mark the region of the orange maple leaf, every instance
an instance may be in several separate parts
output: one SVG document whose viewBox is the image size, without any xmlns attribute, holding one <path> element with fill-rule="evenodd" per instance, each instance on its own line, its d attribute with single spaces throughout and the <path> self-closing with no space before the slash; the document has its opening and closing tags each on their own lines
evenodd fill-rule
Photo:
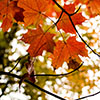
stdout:
<svg viewBox="0 0 100 100">
<path fill-rule="evenodd" d="M 58 27 L 58 29 L 63 29 L 66 33 L 69 32 L 73 34 L 76 34 L 75 30 L 70 20 L 69 19 L 68 14 L 67 16 L 64 12 L 63 14 L 57 25 Z M 80 24 L 86 20 L 82 15 L 81 13 L 78 13 L 72 16 L 71 17 L 74 24 L 75 25 L 76 25 Z M 64 5 L 64 9 L 70 14 L 74 12 L 75 10 L 75 5 L 73 4 L 69 4 L 71 5 Z"/>
<path fill-rule="evenodd" d="M 76 41 L 76 37 L 74 35 L 73 37 L 69 37 L 66 42 L 67 43 L 61 42 L 63 41 L 58 41 L 56 44 L 55 50 L 54 51 L 52 55 L 51 53 L 52 63 L 53 67 L 57 69 L 57 68 L 61 67 L 64 61 L 68 63 L 73 60 L 75 62 L 76 62 L 80 63 L 81 61 L 80 57 L 79 56 L 79 55 L 83 56 L 88 57 L 88 52 L 86 48 L 85 49 L 85 44 L 81 42 Z"/>
<path fill-rule="evenodd" d="M 48 0 L 19 0 L 18 5 L 20 7 L 24 9 L 26 11 L 23 12 L 24 16 L 24 21 L 26 26 L 33 24 L 36 25 L 41 21 L 42 18 L 43 20 L 44 15 L 43 15 L 46 11 L 48 8 L 47 7 L 49 6 L 49 2 L 51 1 Z"/>
<path fill-rule="evenodd" d="M 74 13 L 75 9 L 75 4 L 71 4 L 67 5 L 65 3 L 63 8 L 69 13 L 69 14 Z"/>
<path fill-rule="evenodd" d="M 8 0 L 0 0 L 0 12 L 2 16 L 9 14 L 13 14 L 14 13 L 13 9 L 12 9 L 14 5 L 12 1 Z"/>
<path fill-rule="evenodd" d="M 13 4 L 9 1 L 11 0 L 1 0 L 0 3 L 0 16 L 2 20 L 3 18 L 3 22 L 1 26 L 1 29 L 2 27 L 3 31 L 7 31 L 9 28 L 10 27 L 12 26 L 12 19 L 11 21 L 12 17 L 12 12 L 13 14 L 12 8 Z"/>
<path fill-rule="evenodd" d="M 26 43 L 29 43 L 30 45 L 29 49 L 28 50 L 28 51 L 30 55 L 31 56 L 35 57 L 42 54 L 43 50 L 47 50 L 49 52 L 53 52 L 53 49 L 55 44 L 52 38 L 53 38 L 54 34 L 52 34 L 48 32 L 45 33 L 39 25 L 36 30 L 30 30 L 25 34 L 23 36 L 21 40 L 22 40 Z"/>
<path fill-rule="evenodd" d="M 7 31 L 12 25 L 12 20 L 15 14 L 15 13 L 19 11 L 19 8 L 17 6 L 17 0 L 12 0 L 14 1 L 8 0 L 0 0 L 0 20 L 3 20 L 3 22 L 1 26 L 3 30 L 3 31 Z"/>
<path fill-rule="evenodd" d="M 4 32 L 8 30 L 11 26 L 12 28 L 12 18 L 10 16 L 6 16 L 3 20 L 3 22 L 1 26 L 1 27 Z"/>
<path fill-rule="evenodd" d="M 100 15 L 100 0 L 88 0 L 87 5 L 86 3 L 88 10 L 89 14 L 90 12 L 90 17 L 93 17 L 97 15 Z"/>
<path fill-rule="evenodd" d="M 87 14 L 91 17 L 93 17 L 100 14 L 100 0 L 73 0 L 75 1 L 75 5 L 79 4 L 80 3 L 85 4 L 87 8 L 86 11 Z"/>
<path fill-rule="evenodd" d="M 76 34 L 75 30 L 70 20 L 69 21 L 69 17 L 64 13 L 62 16 L 62 17 L 58 23 L 58 25 L 57 23 L 58 28 L 63 29 L 67 34 L 69 32 L 73 34 Z M 74 25 L 78 25 L 85 21 L 86 19 L 81 15 L 83 14 L 79 13 L 77 14 L 76 14 L 71 17 L 73 22 L 74 22 Z"/>
</svg>

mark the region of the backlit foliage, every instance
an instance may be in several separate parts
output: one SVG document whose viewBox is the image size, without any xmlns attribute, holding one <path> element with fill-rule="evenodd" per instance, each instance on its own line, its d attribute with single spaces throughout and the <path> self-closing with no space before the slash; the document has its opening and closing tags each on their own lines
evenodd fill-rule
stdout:
<svg viewBox="0 0 100 100">
<path fill-rule="evenodd" d="M 68 85 L 72 87 L 67 90 L 66 89 L 66 94 L 70 91 L 79 93 L 77 94 L 79 98 L 82 93 L 82 88 L 89 85 L 90 89 L 92 89 L 92 87 L 96 86 L 95 81 L 99 81 L 97 80 L 90 80 L 89 73 L 90 69 L 94 73 L 99 72 L 99 67 L 98 63 L 100 63 L 100 61 L 96 59 L 96 64 L 91 57 L 91 53 L 93 52 L 95 56 L 96 56 L 100 57 L 100 51 L 96 49 L 100 47 L 100 45 L 96 44 L 96 43 L 100 43 L 99 39 L 100 35 L 99 28 L 97 33 L 95 29 L 95 28 L 91 31 L 89 33 L 89 29 L 93 26 L 94 23 L 90 20 L 98 18 L 96 22 L 100 22 L 98 17 L 99 17 L 100 11 L 100 1 L 98 0 L 0 0 L 0 14 L 1 26 L 0 41 L 1 51 L 0 55 L 1 63 L 0 71 L 5 71 L 5 68 L 8 68 L 8 71 L 11 72 L 16 69 L 16 73 L 21 72 L 22 77 L 19 83 L 19 87 L 21 87 L 22 83 L 25 79 L 27 79 L 43 88 L 44 87 L 46 86 L 46 82 L 50 82 L 51 80 L 51 87 L 55 93 L 57 93 L 58 89 L 55 89 L 56 80 L 57 78 L 52 75 L 56 75 L 56 71 L 61 69 L 61 72 L 59 74 L 63 74 L 63 75 L 59 75 L 58 80 L 61 80 L 60 81 L 65 77 L 67 81 L 63 82 L 63 84 Z M 17 50 L 13 52 L 11 48 L 10 44 L 16 37 L 17 41 L 17 42 L 22 44 L 23 46 L 28 45 L 28 47 L 26 51 L 27 54 L 22 55 L 20 54 L 16 61 L 10 60 L 10 56 L 14 54 Z M 40 92 L 38 96 L 38 90 L 33 88 L 32 88 L 26 84 L 24 87 L 25 91 L 25 94 L 30 94 L 33 99 L 34 97 L 34 100 L 38 100 L 39 95 L 45 100 L 46 98 L 45 93 L 41 93 Z M 15 35 L 15 33 L 23 29 L 28 31 L 24 33 L 22 32 L 20 33 L 22 38 L 18 39 L 17 38 L 18 36 Z M 70 74 L 68 77 L 66 76 L 63 77 L 65 71 L 66 72 L 70 72 L 72 71 L 77 71 L 75 72 Z M 11 85 L 16 83 L 12 78 L 8 79 L 12 81 L 8 81 L 7 85 L 11 83 Z M 97 48 L 93 50 L 91 47 L 95 47 L 93 46 L 98 45 Z M 68 98 L 69 100 L 75 98 L 70 98 L 66 96 L 62 98 Z M 85 62 L 85 66 L 84 64 L 81 69 L 82 62 Z M 98 23 L 96 27 L 100 27 L 100 23 Z M 2 85 L 1 90 L 5 85 L 6 83 Z M 58 85 L 59 87 L 63 87 L 62 84 Z M 18 62 L 14 67 L 14 65 L 17 60 Z M 17 67 L 18 63 L 20 67 L 18 69 Z M 41 76 L 41 74 L 44 74 L 44 76 Z M 8 67 L 10 67 L 11 71 Z M 79 67 L 80 69 L 77 68 Z M 33 96 L 35 95 L 36 97 Z"/>
</svg>

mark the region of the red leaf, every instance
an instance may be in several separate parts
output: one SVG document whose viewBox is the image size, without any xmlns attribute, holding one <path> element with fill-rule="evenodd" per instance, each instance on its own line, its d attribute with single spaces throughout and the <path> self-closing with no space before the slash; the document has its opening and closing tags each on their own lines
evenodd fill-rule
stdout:
<svg viewBox="0 0 100 100">
<path fill-rule="evenodd" d="M 14 11 L 12 8 L 14 7 L 14 2 L 9 0 L 0 0 L 0 12 L 2 15 L 3 16 L 8 14 L 12 14 L 11 15 L 15 12 Z"/>
<path fill-rule="evenodd" d="M 68 63 L 72 60 L 74 60 L 76 62 L 81 62 L 81 60 L 79 56 L 79 55 L 83 56 L 88 57 L 88 52 L 85 47 L 85 44 L 81 42 L 76 41 L 76 37 L 74 35 L 73 37 L 69 37 L 67 41 L 66 42 L 66 43 L 61 42 L 63 41 L 58 41 L 56 44 L 55 50 L 54 51 L 52 55 L 51 56 L 53 64 L 53 67 L 57 69 L 57 68 L 61 67 L 64 61 L 66 61 Z"/>
<path fill-rule="evenodd" d="M 93 17 L 97 15 L 100 15 L 100 0 L 88 0 L 87 4 L 88 12 L 90 13 L 90 17 Z"/>
<path fill-rule="evenodd" d="M 74 13 L 75 9 L 75 5 L 73 4 L 66 5 L 65 3 L 63 8 L 69 13 L 69 14 Z"/>
<path fill-rule="evenodd" d="M 33 24 L 35 25 L 39 23 L 40 23 L 41 19 L 43 19 L 43 17 L 44 17 L 42 13 L 47 12 L 45 11 L 49 8 L 47 8 L 49 4 L 50 0 L 19 0 L 18 5 L 20 7 L 24 9 L 25 10 L 23 14 L 24 14 L 24 21 L 26 26 Z"/>
<path fill-rule="evenodd" d="M 23 15 L 23 11 L 25 10 L 21 9 L 19 11 L 15 13 L 14 18 L 17 22 L 19 22 L 17 21 L 23 22 L 24 16 Z"/>
<path fill-rule="evenodd" d="M 49 52 L 53 52 L 53 49 L 55 44 L 52 38 L 53 38 L 54 34 L 52 34 L 48 32 L 45 33 L 39 25 L 36 30 L 30 30 L 25 34 L 23 35 L 22 40 L 25 42 L 30 44 L 30 46 L 28 50 L 28 52 L 29 52 L 31 56 L 35 57 L 42 54 L 43 50 L 47 50 Z"/>
<path fill-rule="evenodd" d="M 4 32 L 7 31 L 11 26 L 12 28 L 12 20 L 10 16 L 6 16 L 3 20 L 3 22 L 1 26 L 1 27 Z"/>
<path fill-rule="evenodd" d="M 62 17 L 58 23 L 58 25 L 57 23 L 58 28 L 63 29 L 67 34 L 69 32 L 73 34 L 76 34 L 75 30 L 70 20 L 69 21 L 69 17 L 64 13 L 62 16 Z M 85 21 L 85 19 L 82 15 L 81 13 L 78 13 L 76 14 L 71 17 L 74 24 L 74 25 L 78 25 Z"/>
<path fill-rule="evenodd" d="M 3 30 L 3 31 L 7 31 L 12 25 L 12 20 L 16 12 L 18 12 L 20 8 L 17 7 L 17 0 L 12 0 L 14 1 L 8 0 L 0 0 L 0 19 L 4 20 L 3 21 L 2 26 L 1 26 Z"/>
</svg>

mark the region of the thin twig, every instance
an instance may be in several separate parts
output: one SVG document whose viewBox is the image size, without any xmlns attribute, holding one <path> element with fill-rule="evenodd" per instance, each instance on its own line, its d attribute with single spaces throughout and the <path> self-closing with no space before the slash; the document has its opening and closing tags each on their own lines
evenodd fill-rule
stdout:
<svg viewBox="0 0 100 100">
<path fill-rule="evenodd" d="M 81 8 L 81 4 L 78 9 L 72 14 L 68 14 L 71 16 L 75 15 L 80 9 Z"/>
<path fill-rule="evenodd" d="M 59 5 L 56 1 L 57 0 L 52 0 L 60 9 L 68 15 L 70 16 L 71 15 L 67 12 L 66 11 L 66 10 Z"/>
<path fill-rule="evenodd" d="M 57 24 L 60 20 L 63 14 L 63 11 L 62 11 L 57 21 L 55 22 L 57 23 L 53 23 L 57 26 Z"/>
<path fill-rule="evenodd" d="M 62 11 L 57 21 L 55 21 L 57 22 L 53 24 L 57 27 L 57 28 L 60 34 L 63 39 L 63 41 L 66 45 L 66 42 L 63 35 L 62 34 L 58 26 L 57 25 L 61 18 L 63 14 L 63 11 Z"/>
<path fill-rule="evenodd" d="M 33 76 L 67 76 L 72 73 L 78 70 L 83 64 L 83 62 L 81 65 L 72 71 L 68 73 L 62 74 L 37 74 Z"/>
<path fill-rule="evenodd" d="M 57 21 L 55 23 L 50 17 L 46 16 L 48 15 L 42 14 L 43 15 L 49 19 L 49 20 L 53 22 L 53 25 L 51 25 L 51 27 L 54 26 L 55 25 L 60 34 L 63 39 L 63 42 L 66 43 L 64 37 L 59 29 L 59 26 L 58 28 L 57 24 L 61 18 L 63 13 L 63 11 L 62 11 Z"/>
<path fill-rule="evenodd" d="M 100 93 L 100 91 L 98 92 L 97 92 L 93 94 L 86 96 L 76 99 L 74 100 L 79 100 L 83 99 L 94 96 Z"/>
<path fill-rule="evenodd" d="M 22 58 L 18 59 L 18 62 L 16 64 L 9 72 L 10 73 L 16 68 L 21 59 Z"/>
<path fill-rule="evenodd" d="M 30 54 L 26 54 L 25 56 L 21 57 L 20 57 L 15 61 L 13 62 L 17 62 L 16 65 L 8 72 L 10 73 L 16 68 L 18 64 L 21 60 L 22 59 Z"/>
</svg>

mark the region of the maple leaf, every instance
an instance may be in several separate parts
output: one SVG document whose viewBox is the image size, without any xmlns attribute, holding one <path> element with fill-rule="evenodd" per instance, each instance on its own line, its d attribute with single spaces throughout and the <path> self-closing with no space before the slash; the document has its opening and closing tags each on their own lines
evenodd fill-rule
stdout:
<svg viewBox="0 0 100 100">
<path fill-rule="evenodd" d="M 10 16 L 6 16 L 3 20 L 3 22 L 1 26 L 1 27 L 4 32 L 7 31 L 11 26 L 12 28 L 12 20 Z"/>
<path fill-rule="evenodd" d="M 58 30 L 59 28 L 62 29 L 67 33 L 69 32 L 73 34 L 76 34 L 75 30 L 70 20 L 69 21 L 69 17 L 64 13 L 62 16 L 62 17 L 58 23 L 57 26 L 58 26 Z M 76 14 L 71 17 L 73 22 L 74 22 L 74 25 L 78 25 L 85 21 L 86 19 L 81 15 L 83 14 L 79 13 L 77 14 Z"/>
<path fill-rule="evenodd" d="M 88 0 L 87 4 L 88 12 L 90 13 L 90 17 L 93 17 L 100 14 L 100 0 Z"/>
<path fill-rule="evenodd" d="M 17 0 L 15 1 L 14 2 L 16 12 L 15 10 L 14 15 L 14 19 L 18 22 L 24 22 L 23 19 L 24 19 L 23 12 L 25 10 L 17 6 L 18 1 Z"/>
<path fill-rule="evenodd" d="M 74 4 L 76 5 L 80 3 L 85 4 L 87 8 L 86 11 L 87 14 L 91 17 L 93 17 L 100 14 L 100 0 L 73 0 L 76 2 Z"/>
<path fill-rule="evenodd" d="M 80 66 L 80 62 L 77 61 L 73 59 L 70 59 L 68 63 L 67 62 L 68 68 L 69 69 L 75 69 L 79 67 Z"/>
<path fill-rule="evenodd" d="M 23 36 L 21 40 L 22 40 L 26 43 L 29 43 L 30 45 L 29 50 L 28 48 L 28 52 L 29 52 L 31 56 L 35 57 L 42 54 L 43 50 L 47 50 L 49 52 L 53 52 L 53 48 L 55 45 L 55 44 L 52 38 L 54 37 L 54 34 L 52 34 L 48 32 L 45 33 L 39 25 L 36 30 L 30 30 L 25 34 Z"/>
<path fill-rule="evenodd" d="M 69 32 L 73 34 L 76 34 L 75 30 L 70 20 L 69 19 L 68 14 L 67 16 L 64 12 L 63 14 L 57 25 L 58 26 L 58 30 L 59 28 L 64 30 L 66 33 Z M 81 13 L 78 13 L 72 16 L 71 17 L 74 24 L 75 25 L 76 25 L 80 24 L 86 20 L 82 15 Z M 71 5 L 64 5 L 64 9 L 70 14 L 74 12 L 75 8 L 75 5 L 73 4 L 69 4 Z"/>
<path fill-rule="evenodd" d="M 41 20 L 42 18 L 43 20 L 43 16 L 44 17 L 42 13 L 47 12 L 45 11 L 49 8 L 47 8 L 49 5 L 49 0 L 19 0 L 18 5 L 20 7 L 24 9 L 26 11 L 23 12 L 25 25 L 27 26 L 32 24 L 37 25 Z"/>
<path fill-rule="evenodd" d="M 73 60 L 75 62 L 76 62 L 80 63 L 81 61 L 80 57 L 79 56 L 79 55 L 83 56 L 88 57 L 88 52 L 86 48 L 85 49 L 85 44 L 81 42 L 76 41 L 76 37 L 74 35 L 73 37 L 69 37 L 66 42 L 67 43 L 61 42 L 63 41 L 58 41 L 56 44 L 55 50 L 54 51 L 52 55 L 51 53 L 52 63 L 53 67 L 57 69 L 57 68 L 61 67 L 64 61 L 68 63 Z"/>
<path fill-rule="evenodd" d="M 3 21 L 2 25 L 1 26 L 3 30 L 3 31 L 7 31 L 12 25 L 12 20 L 15 14 L 15 13 L 19 11 L 19 8 L 17 6 L 17 0 L 12 0 L 14 1 L 8 0 L 0 0 L 0 19 L 4 20 Z"/>
<path fill-rule="evenodd" d="M 1 0 L 0 3 L 0 16 L 2 20 L 3 18 L 3 22 L 1 26 L 1 29 L 2 27 L 3 31 L 7 31 L 9 28 L 10 27 L 12 26 L 12 20 L 11 22 L 12 16 L 12 12 L 13 14 L 12 8 L 13 4 L 9 1 L 11 0 Z"/>
</svg>

